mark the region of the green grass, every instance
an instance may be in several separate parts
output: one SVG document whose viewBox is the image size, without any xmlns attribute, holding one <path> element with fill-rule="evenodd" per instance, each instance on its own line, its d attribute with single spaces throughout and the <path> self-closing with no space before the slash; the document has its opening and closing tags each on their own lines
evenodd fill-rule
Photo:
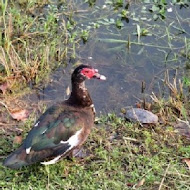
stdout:
<svg viewBox="0 0 190 190">
<path fill-rule="evenodd" d="M 189 143 L 175 133 L 170 126 L 152 126 L 142 127 L 137 124 L 132 124 L 127 122 L 123 119 L 119 118 L 112 114 L 108 116 L 102 116 L 102 117 L 96 126 L 85 144 L 85 150 L 88 150 L 89 155 L 83 159 L 79 158 L 74 158 L 73 161 L 65 159 L 54 165 L 46 166 L 37 164 L 32 166 L 26 167 L 19 170 L 13 170 L 0 166 L 1 170 L 1 177 L 0 186 L 4 189 L 90 189 L 130 189 L 135 187 L 141 179 L 145 179 L 144 183 L 139 189 L 158 189 L 160 185 L 162 189 L 188 189 L 190 182 L 189 176 L 190 172 L 186 164 L 182 162 L 182 158 L 186 158 L 190 157 L 190 147 Z M 13 136 L 5 136 L 3 140 L 1 140 L 1 153 L 5 156 L 13 149 L 12 144 Z"/>
</svg>

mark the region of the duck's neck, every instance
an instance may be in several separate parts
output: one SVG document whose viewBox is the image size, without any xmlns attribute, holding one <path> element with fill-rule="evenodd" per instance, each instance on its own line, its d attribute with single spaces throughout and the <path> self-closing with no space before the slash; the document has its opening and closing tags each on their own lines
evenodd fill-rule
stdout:
<svg viewBox="0 0 190 190">
<path fill-rule="evenodd" d="M 70 96 L 68 100 L 66 101 L 70 104 L 81 107 L 90 107 L 92 105 L 92 101 L 87 89 L 86 90 L 85 84 L 84 82 L 80 83 L 76 82 L 73 82 L 72 85 L 72 91 Z"/>
</svg>

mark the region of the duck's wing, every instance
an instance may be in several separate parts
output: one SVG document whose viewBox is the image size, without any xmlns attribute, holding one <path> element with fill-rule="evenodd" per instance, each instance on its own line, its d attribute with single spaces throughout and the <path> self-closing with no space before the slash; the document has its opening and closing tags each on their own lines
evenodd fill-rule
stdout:
<svg viewBox="0 0 190 190">
<path fill-rule="evenodd" d="M 51 107 L 41 116 L 32 129 L 28 134 L 23 144 L 19 149 L 14 152 L 4 161 L 4 165 L 8 167 L 14 168 L 18 168 L 24 165 L 28 165 L 36 162 L 40 162 L 46 160 L 46 158 L 53 158 L 53 161 L 49 164 L 56 162 L 60 158 L 68 153 L 74 148 L 78 146 L 86 138 L 88 134 L 85 135 L 85 128 L 84 130 L 85 125 L 91 125 L 92 122 L 84 112 L 73 109 L 69 107 L 66 107 L 60 104 L 61 105 L 56 105 Z"/>
</svg>

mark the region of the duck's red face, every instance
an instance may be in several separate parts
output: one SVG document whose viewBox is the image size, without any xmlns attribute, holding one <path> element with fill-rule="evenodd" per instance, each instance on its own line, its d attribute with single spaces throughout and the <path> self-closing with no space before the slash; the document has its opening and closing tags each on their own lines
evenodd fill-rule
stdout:
<svg viewBox="0 0 190 190">
<path fill-rule="evenodd" d="M 81 70 L 81 74 L 87 78 L 87 79 L 96 78 L 102 80 L 106 80 L 106 77 L 103 75 L 101 75 L 99 74 L 97 69 L 91 68 L 84 68 Z"/>
<path fill-rule="evenodd" d="M 98 70 L 88 65 L 81 65 L 77 67 L 72 74 L 72 82 L 77 83 L 81 83 L 87 79 L 91 79 L 94 78 L 102 80 L 106 80 L 106 77 L 103 75 L 99 74 Z"/>
<path fill-rule="evenodd" d="M 93 77 L 95 73 L 95 69 L 91 68 L 93 69 L 89 68 L 84 68 L 81 70 L 81 74 L 85 76 L 89 79 L 93 78 Z"/>
</svg>

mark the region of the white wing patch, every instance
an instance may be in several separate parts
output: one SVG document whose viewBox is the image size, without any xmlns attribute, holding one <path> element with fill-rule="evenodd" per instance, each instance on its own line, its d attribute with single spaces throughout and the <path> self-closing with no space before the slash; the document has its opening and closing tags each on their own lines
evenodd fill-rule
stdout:
<svg viewBox="0 0 190 190">
<path fill-rule="evenodd" d="M 46 165 L 55 164 L 61 157 L 61 155 L 58 156 L 51 160 L 46 162 L 41 162 L 41 164 Z"/>
<path fill-rule="evenodd" d="M 65 143 L 69 143 L 69 144 L 71 147 L 70 146 L 69 150 L 78 145 L 79 143 L 79 136 L 82 131 L 82 129 L 81 129 L 78 131 L 73 135 L 66 141 L 60 141 L 60 143 L 65 144 Z"/>
<path fill-rule="evenodd" d="M 60 141 L 60 143 L 64 144 L 68 143 L 70 146 L 71 147 L 67 149 L 64 153 L 65 154 L 74 147 L 78 145 L 80 141 L 79 140 L 79 136 L 82 131 L 82 129 L 81 129 L 78 131 L 66 141 Z M 46 165 L 54 164 L 63 156 L 61 155 L 58 156 L 51 160 L 46 162 L 41 162 L 41 164 Z"/>
<path fill-rule="evenodd" d="M 46 128 L 41 134 L 44 134 L 47 130 Z"/>
<path fill-rule="evenodd" d="M 33 126 L 36 127 L 39 125 L 40 121 L 39 121 Z"/>
<path fill-rule="evenodd" d="M 31 147 L 30 147 L 26 149 L 26 154 L 29 154 L 30 153 Z"/>
</svg>

